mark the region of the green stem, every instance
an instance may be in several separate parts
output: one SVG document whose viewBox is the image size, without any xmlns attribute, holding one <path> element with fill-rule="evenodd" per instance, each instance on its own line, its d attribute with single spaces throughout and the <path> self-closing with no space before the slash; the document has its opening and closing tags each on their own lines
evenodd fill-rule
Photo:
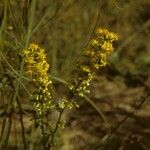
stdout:
<svg viewBox="0 0 150 150">
<path fill-rule="evenodd" d="M 22 113 L 22 107 L 20 102 L 18 98 L 17 99 L 17 103 L 19 107 L 20 123 L 21 125 L 22 139 L 24 147 L 24 150 L 27 150 L 26 141 L 25 133 L 25 129 L 23 121 L 23 113 L 22 115 L 23 111 Z"/>
<path fill-rule="evenodd" d="M 105 123 L 107 127 L 111 127 L 110 126 L 105 116 L 101 110 L 94 104 L 92 100 L 90 100 L 90 98 L 86 96 L 84 96 L 85 100 L 90 104 L 91 104 L 91 105 L 99 114 L 102 119 Z"/>
<path fill-rule="evenodd" d="M 62 115 L 65 109 L 66 108 L 62 109 L 59 113 L 58 120 L 57 120 L 55 128 L 52 134 L 51 140 L 48 146 L 48 150 L 49 150 L 53 147 L 54 143 L 54 139 L 59 126 L 60 120 L 61 122 Z"/>
<path fill-rule="evenodd" d="M 0 28 L 0 51 L 4 50 L 3 49 L 4 43 L 4 38 L 3 40 L 4 34 L 4 32 L 6 27 L 7 19 L 8 5 L 8 1 L 6 0 L 4 0 L 3 5 L 3 11 L 2 9 L 3 13 L 3 17 L 2 15 L 3 18 L 1 18 L 2 22 Z"/>
<path fill-rule="evenodd" d="M 36 0 L 32 0 L 31 5 L 29 11 L 30 11 L 29 16 L 30 16 L 28 21 L 29 25 L 28 23 L 28 29 L 26 39 L 26 46 L 27 46 L 30 40 L 32 34 L 32 30 L 34 19 L 35 10 L 36 4 Z"/>
<path fill-rule="evenodd" d="M 91 100 L 86 96 L 84 96 L 84 99 L 96 110 L 105 123 L 108 128 L 109 126 L 109 124 L 105 116 L 101 110 L 94 104 L 92 100 Z M 67 85 L 67 82 L 64 80 L 58 77 L 55 77 L 50 75 L 50 77 L 54 80 L 66 85 Z"/>
</svg>

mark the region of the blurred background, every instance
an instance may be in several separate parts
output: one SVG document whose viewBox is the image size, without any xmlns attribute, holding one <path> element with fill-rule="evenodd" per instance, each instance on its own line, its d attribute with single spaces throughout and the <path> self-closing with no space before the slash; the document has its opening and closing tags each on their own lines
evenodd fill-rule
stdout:
<svg viewBox="0 0 150 150">
<path fill-rule="evenodd" d="M 50 64 L 50 75 L 55 78 L 59 78 L 68 82 L 72 80 L 77 61 L 80 57 L 83 49 L 91 38 L 95 28 L 98 27 L 106 28 L 113 32 L 118 34 L 119 39 L 115 44 L 115 51 L 109 59 L 109 63 L 106 67 L 101 69 L 94 78 L 90 86 L 90 93 L 88 96 L 97 107 L 96 109 L 84 99 L 77 99 L 80 106 L 79 108 L 71 111 L 67 111 L 64 116 L 66 120 L 66 128 L 60 131 L 58 141 L 61 141 L 58 147 L 59 150 L 144 150 L 149 150 L 150 148 L 150 90 L 150 5 L 150 0 L 85 0 L 60 0 L 42 1 L 38 0 L 34 21 L 34 24 L 31 41 L 43 46 L 47 51 L 48 61 Z M 14 61 L 15 55 L 13 50 L 19 49 L 17 40 L 12 40 L 13 37 L 19 37 L 19 32 L 23 33 L 25 29 L 26 23 L 25 18 L 29 16 L 23 10 L 25 0 L 20 1 L 10 0 L 10 12 L 6 30 L 6 46 L 8 50 L 8 56 L 10 62 Z M 64 85 L 58 81 L 54 81 L 54 92 L 57 98 L 64 93 Z M 31 128 L 31 120 L 27 116 L 24 120 L 26 124 L 25 129 L 27 138 Z M 9 150 L 16 149 L 19 142 L 17 142 L 10 136 Z M 104 122 L 97 109 L 102 112 L 109 125 L 109 126 Z M 11 134 L 19 133 L 19 128 L 17 129 L 13 129 Z M 13 19 L 10 18 L 14 18 L 17 23 L 16 28 L 13 24 Z M 0 2 L 0 7 L 3 8 L 2 0 Z M 27 103 L 25 97 L 23 103 Z M 36 143 L 36 137 L 32 136 L 35 138 L 34 142 Z M 0 11 L 2 17 L 2 8 Z M 18 119 L 17 117 L 13 119 Z"/>
</svg>

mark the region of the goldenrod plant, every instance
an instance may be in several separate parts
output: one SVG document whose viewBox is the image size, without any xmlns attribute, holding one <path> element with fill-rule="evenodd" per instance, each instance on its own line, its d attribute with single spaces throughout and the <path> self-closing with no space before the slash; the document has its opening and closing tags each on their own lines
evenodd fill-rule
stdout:
<svg viewBox="0 0 150 150">
<path fill-rule="evenodd" d="M 35 89 L 32 92 L 32 96 L 31 94 L 33 104 L 33 108 L 34 107 L 36 111 L 38 116 L 43 116 L 53 107 L 52 96 L 51 92 L 50 87 L 52 83 L 48 76 L 49 64 L 47 63 L 46 54 L 45 50 L 40 47 L 36 44 L 30 44 L 28 47 L 22 50 L 22 56 L 24 63 L 24 67 L 25 65 L 26 72 L 31 78 Z"/>
<path fill-rule="evenodd" d="M 65 109 L 71 109 L 75 107 L 78 107 L 77 103 L 72 101 L 72 98 L 76 95 L 83 97 L 88 91 L 87 89 L 96 71 L 107 64 L 107 59 L 113 51 L 113 41 L 117 40 L 117 35 L 105 29 L 97 28 L 95 35 L 90 41 L 88 45 L 84 50 L 82 56 L 82 61 L 78 63 L 76 71 L 78 80 L 74 81 L 72 85 L 69 85 L 69 92 L 66 97 L 61 99 L 58 103 L 53 100 L 52 94 L 51 90 L 52 82 L 48 75 L 49 65 L 47 62 L 46 51 L 38 45 L 33 43 L 28 46 L 22 50 L 21 55 L 22 53 L 22 58 L 24 62 L 25 72 L 28 74 L 32 81 L 34 88 L 31 95 L 32 104 L 36 112 L 37 119 L 36 120 L 41 128 L 42 129 L 43 139 L 47 138 L 43 145 L 44 145 L 45 149 L 51 149 L 54 145 L 54 140 L 56 133 L 60 126 L 64 127 L 61 122 L 61 118 L 63 113 Z M 48 123 L 46 122 L 46 115 L 55 109 L 60 113 L 57 121 L 54 130 L 45 125 Z"/>
<path fill-rule="evenodd" d="M 113 42 L 118 39 L 117 35 L 111 32 L 110 32 L 106 29 L 98 28 L 96 31 L 95 35 L 90 41 L 88 45 L 84 50 L 82 56 L 82 61 L 77 64 L 77 70 L 76 68 L 77 75 L 76 79 L 73 84 L 69 85 L 70 90 L 75 94 L 76 94 L 82 97 L 87 93 L 89 93 L 89 90 L 87 89 L 90 84 L 90 82 L 93 78 L 93 77 L 97 70 L 101 68 L 107 64 L 108 62 L 108 58 L 112 53 L 114 49 L 113 46 Z"/>
<path fill-rule="evenodd" d="M 102 147 L 104 143 L 110 142 L 112 147 L 111 139 L 118 129 L 128 118 L 128 116 L 115 127 L 117 123 L 130 107 L 127 107 L 115 99 L 122 99 L 126 100 L 125 93 L 131 100 L 130 95 L 135 96 L 131 90 L 131 87 L 136 89 L 135 85 L 142 86 L 143 91 L 149 91 L 149 60 L 149 36 L 148 31 L 150 23 L 146 7 L 150 4 L 149 0 L 137 0 L 136 5 L 133 0 L 125 1 L 117 1 L 113 0 L 105 1 L 99 0 L 95 1 L 89 0 L 85 1 L 71 0 L 50 0 L 46 1 L 38 0 L 0 0 L 0 150 L 66 150 L 81 149 L 94 150 L 95 145 Z M 138 104 L 133 106 L 134 110 L 128 113 L 130 117 L 134 115 L 147 99 L 148 96 L 137 100 Z M 134 77 L 126 74 L 131 71 L 138 75 L 135 81 Z M 83 132 L 86 130 L 93 130 L 93 135 Z M 115 115 L 120 108 L 124 108 L 122 113 Z M 149 130 L 144 130 L 144 135 L 148 134 Z M 123 134 L 122 144 L 126 144 Z M 84 115 L 79 115 L 80 111 L 84 111 Z M 111 120 L 116 118 L 113 122 L 111 125 Z M 82 137 L 83 143 L 87 146 L 82 146 Z M 131 78 L 133 82 L 127 79 Z M 90 117 L 94 117 L 95 121 Z M 119 36 L 119 43 L 117 41 Z M 104 79 L 103 83 L 100 81 Z M 116 92 L 119 96 L 117 98 Z M 124 149 L 120 147 L 117 149 Z"/>
<path fill-rule="evenodd" d="M 10 113 L 8 116 L 8 127 L 9 128 L 5 127 L 7 123 L 4 118 L 3 123 L 2 130 L 0 140 L 0 149 L 7 149 L 8 144 L 9 140 L 10 132 L 12 125 L 11 119 L 13 115 L 19 110 L 21 128 L 23 147 L 24 149 L 28 149 L 22 112 L 23 111 L 22 104 L 20 99 L 21 91 L 20 89 L 23 88 L 27 92 L 29 101 L 32 107 L 33 111 L 32 118 L 35 124 L 34 126 L 40 129 L 41 141 L 43 149 L 48 150 L 55 148 L 56 142 L 57 133 L 59 129 L 65 127 L 65 120 L 61 118 L 65 110 L 70 109 L 78 108 L 80 106 L 74 98 L 75 96 L 79 96 L 84 97 L 88 91 L 88 87 L 94 76 L 97 70 L 106 65 L 108 56 L 113 52 L 113 48 L 112 43 L 118 38 L 115 34 L 110 32 L 106 29 L 98 28 L 87 46 L 81 53 L 81 62 L 76 62 L 77 66 L 75 73 L 77 76 L 77 80 L 72 79 L 71 81 L 65 82 L 65 85 L 68 89 L 66 95 L 61 97 L 57 99 L 52 91 L 54 85 L 52 81 L 53 80 L 49 74 L 51 67 L 51 63 L 49 66 L 47 52 L 43 46 L 37 42 L 31 42 L 34 34 L 41 26 L 47 24 L 47 18 L 48 10 L 41 20 L 36 26 L 35 21 L 36 8 L 38 4 L 39 4 L 37 0 L 30 1 L 25 1 L 20 5 L 23 10 L 22 18 L 22 22 L 20 22 L 20 26 L 18 28 L 16 21 L 12 8 L 12 5 L 17 6 L 18 4 L 14 1 L 5 0 L 0 5 L 3 9 L 2 18 L 3 16 L 2 25 L 0 31 L 0 54 L 1 64 L 4 71 L 4 79 L 2 76 L 2 81 L 5 79 L 5 84 L 9 84 L 8 85 L 12 94 L 10 100 L 11 101 L 6 104 L 10 107 L 6 107 L 5 114 Z M 12 53 L 16 59 L 16 62 L 13 62 L 13 66 L 7 59 L 7 53 L 4 52 L 4 48 L 12 49 L 18 53 Z M 12 21 L 7 21 L 11 13 L 12 15 Z M 9 38 L 15 39 L 7 42 L 6 36 L 9 40 Z M 14 46 L 13 46 L 8 42 L 12 42 Z M 3 84 L 1 84 L 1 89 L 3 88 Z M 32 143 L 29 147 L 33 147 Z M 48 9 L 49 11 L 50 7 L 49 5 Z M 13 22 L 12 26 L 11 22 Z"/>
<path fill-rule="evenodd" d="M 36 121 L 39 126 L 42 130 L 43 138 L 45 141 L 45 136 L 47 136 L 47 142 L 44 142 L 45 146 L 44 144 L 45 149 L 49 149 L 54 146 L 53 140 L 55 135 L 54 131 L 50 128 L 44 129 L 46 128 L 48 123 L 46 119 L 47 115 L 53 110 L 55 109 L 61 112 L 62 110 L 67 109 L 71 109 L 79 106 L 74 102 L 68 101 L 67 99 L 63 98 L 57 103 L 53 101 L 52 93 L 51 92 L 51 88 L 52 82 L 48 75 L 49 65 L 47 62 L 46 53 L 45 49 L 41 48 L 38 44 L 32 43 L 21 51 L 21 55 L 23 60 L 26 74 L 31 78 L 31 81 L 34 87 L 34 88 L 31 93 L 30 98 L 31 96 L 31 102 L 36 112 Z M 59 124 L 61 124 L 62 129 L 64 126 L 61 122 L 61 120 L 59 120 L 56 126 L 57 128 L 53 130 L 59 129 L 58 128 Z M 45 129 L 47 132 L 46 134 L 44 131 Z M 52 142 L 50 139 L 52 135 Z"/>
</svg>

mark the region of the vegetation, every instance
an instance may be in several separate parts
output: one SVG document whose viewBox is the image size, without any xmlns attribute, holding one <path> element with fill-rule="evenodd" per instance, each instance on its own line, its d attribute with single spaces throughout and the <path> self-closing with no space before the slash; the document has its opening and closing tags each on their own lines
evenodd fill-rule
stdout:
<svg viewBox="0 0 150 150">
<path fill-rule="evenodd" d="M 150 95 L 150 46 L 149 41 L 150 37 L 149 33 L 150 29 L 149 8 L 150 4 L 149 0 L 130 0 L 126 1 L 112 0 L 62 0 L 49 0 L 45 1 L 39 0 L 0 0 L 0 104 L 0 150 L 56 150 L 124 150 L 150 150 L 150 144 L 149 142 L 150 134 L 149 120 L 150 116 L 150 105 L 149 101 Z"/>
</svg>

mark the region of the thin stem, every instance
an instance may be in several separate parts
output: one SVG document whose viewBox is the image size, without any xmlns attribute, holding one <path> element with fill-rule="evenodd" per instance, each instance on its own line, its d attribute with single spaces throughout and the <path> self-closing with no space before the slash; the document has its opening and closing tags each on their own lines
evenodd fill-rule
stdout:
<svg viewBox="0 0 150 150">
<path fill-rule="evenodd" d="M 50 12 L 48 10 L 50 6 L 51 6 L 50 2 L 48 5 L 49 7 L 48 7 L 46 12 L 45 13 L 42 18 L 37 24 L 34 28 L 32 32 L 33 35 L 42 25 L 45 26 L 43 25 L 44 23 L 45 21 L 46 23 L 46 19 Z M 54 13 L 48 20 L 49 21 L 54 19 L 58 12 L 58 5 Z M 58 4 L 59 6 L 59 1 Z"/>
<path fill-rule="evenodd" d="M 12 117 L 11 119 L 12 115 L 12 111 L 8 119 L 8 127 L 5 141 L 3 146 L 5 146 L 2 148 L 6 149 L 8 145 L 9 137 L 12 125 Z"/>
<path fill-rule="evenodd" d="M 6 121 L 7 121 L 7 117 L 6 117 L 3 119 L 1 132 L 0 141 L 1 141 L 0 144 L 1 145 L 2 140 L 5 129 Z"/>
<path fill-rule="evenodd" d="M 28 28 L 26 39 L 26 46 L 27 46 L 30 40 L 32 34 L 32 30 L 34 19 L 35 8 L 36 4 L 36 0 L 32 0 L 31 5 L 29 11 L 30 9 L 30 14 L 29 15 L 30 17 L 28 23 L 29 21 Z"/>
<path fill-rule="evenodd" d="M 85 100 L 92 105 L 92 106 L 99 114 L 102 120 L 105 122 L 106 126 L 106 127 L 110 127 L 110 125 L 107 120 L 105 116 L 101 110 L 94 104 L 92 100 L 90 100 L 90 98 L 86 96 L 84 96 Z"/>
<path fill-rule="evenodd" d="M 8 6 L 8 1 L 6 0 L 3 2 L 3 11 L 2 9 L 3 13 L 3 17 L 2 15 L 3 18 L 1 18 L 2 22 L 0 28 L 0 51 L 4 50 L 3 49 L 4 43 L 4 38 L 3 40 L 4 36 L 4 32 L 7 25 L 5 24 L 7 24 L 7 20 Z"/>
<path fill-rule="evenodd" d="M 91 40 L 91 38 L 92 38 L 94 34 L 96 29 L 99 22 L 101 11 L 101 0 L 98 0 L 98 12 L 97 17 L 95 22 L 94 27 L 91 33 L 90 37 L 88 41 L 84 47 L 88 47 L 87 46 Z"/>
<path fill-rule="evenodd" d="M 27 150 L 26 141 L 25 134 L 25 130 L 23 121 L 22 108 L 18 98 L 17 99 L 17 103 L 19 107 L 20 123 L 21 125 L 22 137 L 24 148 L 24 150 Z"/>
<path fill-rule="evenodd" d="M 10 12 L 11 12 L 13 24 L 14 24 L 14 28 L 18 34 L 20 39 L 21 39 L 21 32 L 17 23 L 14 12 L 11 6 L 10 1 L 11 0 L 8 0 L 8 2 L 9 6 L 8 4 L 9 8 Z"/>
<path fill-rule="evenodd" d="M 59 126 L 60 120 L 61 122 L 62 115 L 65 109 L 66 108 L 62 109 L 59 113 L 58 119 L 56 123 L 56 125 L 54 131 L 53 130 L 51 140 L 48 146 L 48 150 L 49 150 L 53 147 L 54 141 L 55 136 Z"/>
<path fill-rule="evenodd" d="M 111 127 L 110 126 L 105 116 L 101 110 L 94 104 L 92 100 L 91 100 L 86 96 L 84 96 L 84 99 L 96 110 L 105 123 L 107 127 Z M 58 77 L 57 77 L 50 75 L 51 79 L 55 80 L 63 84 L 67 85 L 67 82 L 64 80 Z"/>
<path fill-rule="evenodd" d="M 2 136 L 5 138 L 1 140 L 1 146 L 0 144 L 1 147 L 0 148 L 4 150 L 6 150 L 8 145 L 9 137 L 12 125 L 12 117 L 11 119 L 12 116 L 13 111 L 12 107 L 8 117 L 8 123 L 7 120 L 7 116 L 6 119 L 6 123 L 5 121 L 6 126 L 5 129 L 7 129 L 3 131 L 6 131 L 4 133 L 6 134 Z"/>
</svg>

